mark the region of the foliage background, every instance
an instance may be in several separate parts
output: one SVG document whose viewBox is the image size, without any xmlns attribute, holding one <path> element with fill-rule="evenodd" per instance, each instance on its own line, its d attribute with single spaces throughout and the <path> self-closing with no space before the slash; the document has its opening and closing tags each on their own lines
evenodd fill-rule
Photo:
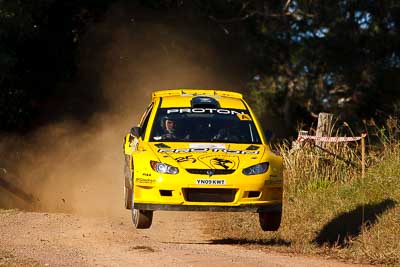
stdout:
<svg viewBox="0 0 400 267">
<path fill-rule="evenodd" d="M 400 4 L 397 0 L 367 1 L 348 0 L 338 1 L 280 0 L 268 1 L 203 1 L 165 0 L 137 1 L 86 0 L 82 1 L 40 0 L 34 1 L 12 0 L 0 0 L 0 131 L 24 132 L 53 120 L 63 118 L 66 114 L 83 120 L 98 110 L 105 109 L 108 99 L 96 89 L 96 83 L 82 87 L 80 74 L 82 43 L 90 27 L 103 20 L 109 10 L 116 5 L 136 10 L 141 15 L 132 18 L 138 23 L 150 20 L 162 22 L 175 21 L 182 30 L 188 20 L 187 29 L 197 35 L 201 32 L 209 35 L 208 43 L 218 44 L 219 51 L 229 58 L 225 51 L 231 47 L 237 59 L 232 65 L 243 65 L 240 70 L 243 81 L 239 86 L 253 104 L 262 120 L 274 125 L 280 125 L 279 133 L 285 135 L 293 133 L 299 121 L 314 122 L 316 114 L 322 111 L 336 113 L 344 120 L 356 123 L 364 119 L 390 114 L 398 114 L 400 109 L 399 93 L 400 43 Z M 178 51 L 183 55 L 193 53 L 189 46 L 175 45 L 173 38 L 164 42 L 169 43 L 168 49 Z M 99 41 L 91 43 L 95 51 Z M 87 107 L 86 102 L 94 104 Z"/>
</svg>

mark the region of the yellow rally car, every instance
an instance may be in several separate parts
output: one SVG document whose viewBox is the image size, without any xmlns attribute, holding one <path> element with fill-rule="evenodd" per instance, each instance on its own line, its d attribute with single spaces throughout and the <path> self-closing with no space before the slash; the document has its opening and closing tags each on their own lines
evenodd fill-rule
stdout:
<svg viewBox="0 0 400 267">
<path fill-rule="evenodd" d="M 137 229 L 149 228 L 152 224 L 153 210 L 204 211 L 241 211 L 258 212 L 261 228 L 266 231 L 276 231 L 280 226 L 282 210 L 282 158 L 271 151 L 263 132 L 253 113 L 240 93 L 215 90 L 176 89 L 156 91 L 152 93 L 152 101 L 143 115 L 138 126 L 131 129 L 124 139 L 125 167 L 125 207 L 132 210 L 132 220 Z"/>
</svg>

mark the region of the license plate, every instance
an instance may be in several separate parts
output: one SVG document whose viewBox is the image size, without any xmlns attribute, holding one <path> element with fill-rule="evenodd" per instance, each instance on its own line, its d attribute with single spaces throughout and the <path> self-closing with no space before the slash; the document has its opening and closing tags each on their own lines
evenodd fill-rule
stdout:
<svg viewBox="0 0 400 267">
<path fill-rule="evenodd" d="M 226 180 L 224 179 L 196 179 L 196 184 L 201 185 L 226 185 Z"/>
</svg>

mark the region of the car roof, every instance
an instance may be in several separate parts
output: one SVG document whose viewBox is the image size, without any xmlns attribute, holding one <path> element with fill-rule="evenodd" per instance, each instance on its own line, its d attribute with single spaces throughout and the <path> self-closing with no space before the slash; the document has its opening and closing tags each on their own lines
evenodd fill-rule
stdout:
<svg viewBox="0 0 400 267">
<path fill-rule="evenodd" d="M 244 103 L 242 94 L 236 92 L 220 90 L 200 89 L 172 89 L 168 90 L 164 90 L 154 91 L 152 95 L 153 100 L 157 98 L 162 98 L 161 108 L 180 107 L 190 107 L 192 99 L 199 96 L 212 98 L 219 102 L 219 108 L 224 108 L 241 109 L 246 110 L 246 107 Z"/>
</svg>

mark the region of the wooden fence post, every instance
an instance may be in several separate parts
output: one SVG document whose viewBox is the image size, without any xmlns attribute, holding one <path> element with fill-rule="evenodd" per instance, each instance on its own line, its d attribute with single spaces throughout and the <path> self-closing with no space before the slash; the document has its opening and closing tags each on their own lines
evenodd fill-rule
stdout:
<svg viewBox="0 0 400 267">
<path fill-rule="evenodd" d="M 365 176 L 366 159 L 365 158 L 365 136 L 362 135 L 361 140 L 361 152 L 362 160 L 361 158 L 362 164 L 362 178 L 366 177 Z"/>
<path fill-rule="evenodd" d="M 333 114 L 327 113 L 319 113 L 318 118 L 318 122 L 316 134 L 317 137 L 330 137 L 331 133 L 332 126 Z M 317 141 L 315 142 L 317 146 L 324 147 L 326 146 L 326 144 L 320 141 Z"/>
</svg>

